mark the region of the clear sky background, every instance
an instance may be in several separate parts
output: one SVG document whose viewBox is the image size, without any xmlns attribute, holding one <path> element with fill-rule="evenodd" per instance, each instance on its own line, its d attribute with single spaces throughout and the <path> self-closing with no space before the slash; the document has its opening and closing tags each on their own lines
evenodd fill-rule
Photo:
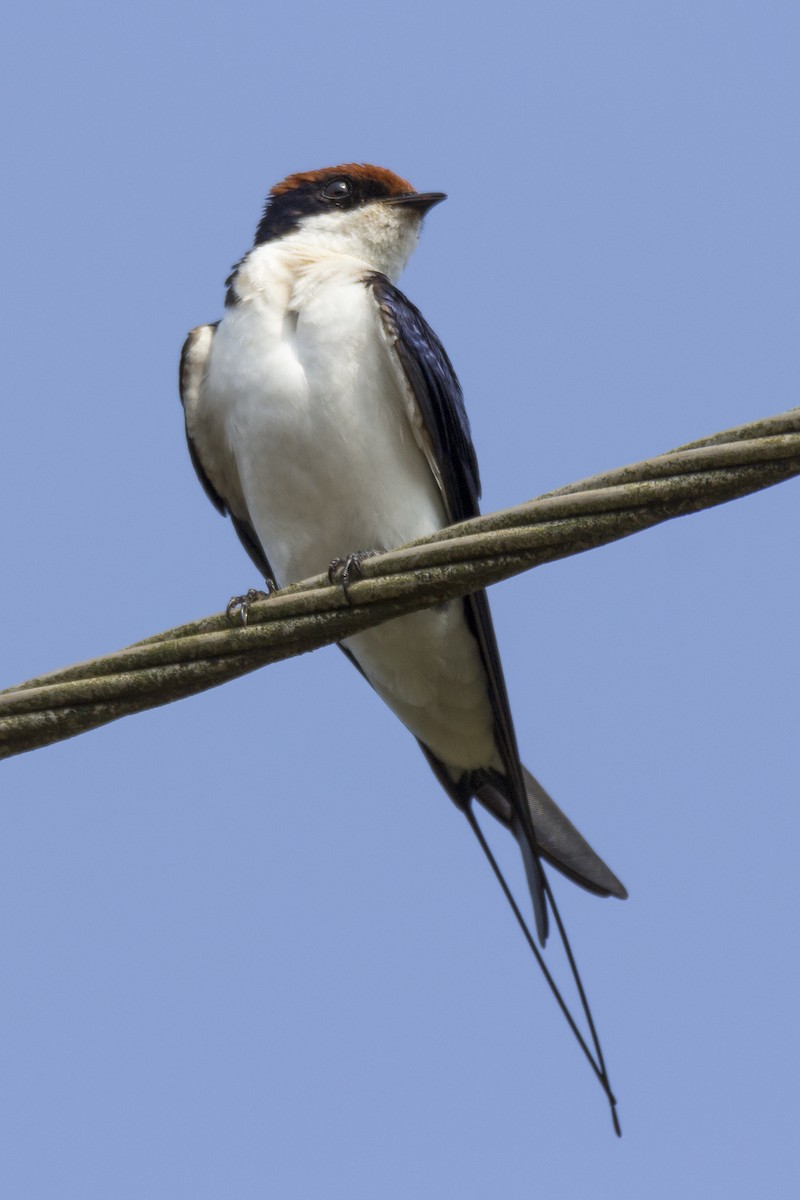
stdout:
<svg viewBox="0 0 800 1200">
<path fill-rule="evenodd" d="M 798 644 L 797 483 L 790 484 L 517 578 L 491 594 L 523 756 L 630 888 L 629 902 L 601 901 L 555 880 L 606 1047 L 626 1136 L 614 1139 L 602 1095 L 551 1002 L 467 826 L 437 786 L 414 742 L 334 648 L 268 669 L 236 684 L 0 765 L 0 1194 L 12 1200 L 121 1198 L 529 1198 L 795 1197 L 798 1172 Z M 0 576 L 0 662 L 4 686 L 212 612 L 258 580 L 232 530 L 203 497 L 185 451 L 175 371 L 186 330 L 221 315 L 225 274 L 249 245 L 267 188 L 289 172 L 352 160 L 377 162 L 451 199 L 432 213 L 403 285 L 443 338 L 464 384 L 489 510 L 799 403 L 800 11 L 794 2 L 500 2 L 478 9 L 440 3 L 76 4 L 17 5 L 0 37 L 4 180 Z M 515 850 L 503 857 L 520 883 Z"/>
</svg>

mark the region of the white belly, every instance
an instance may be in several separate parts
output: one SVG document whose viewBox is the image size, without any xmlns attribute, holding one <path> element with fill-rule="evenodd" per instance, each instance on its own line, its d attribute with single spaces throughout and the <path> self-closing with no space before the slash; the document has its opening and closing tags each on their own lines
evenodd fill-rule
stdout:
<svg viewBox="0 0 800 1200">
<path fill-rule="evenodd" d="M 388 348 L 379 334 L 371 292 L 361 281 L 345 281 L 312 291 L 297 313 L 279 321 L 246 303 L 230 311 L 215 333 L 205 399 L 223 419 L 249 515 L 278 582 L 284 584 L 326 571 L 331 560 L 357 551 L 387 549 L 439 529 L 447 521 L 441 495 L 425 456 L 415 440 Z M 477 644 L 466 626 L 461 601 L 400 619 L 348 639 L 346 644 L 377 691 L 413 733 L 456 771 L 498 763 L 484 673 Z"/>
</svg>

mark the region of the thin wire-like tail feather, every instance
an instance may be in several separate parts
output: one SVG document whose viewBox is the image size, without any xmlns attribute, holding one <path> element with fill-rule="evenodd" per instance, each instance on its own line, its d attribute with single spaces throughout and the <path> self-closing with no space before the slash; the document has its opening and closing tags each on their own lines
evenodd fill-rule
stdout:
<svg viewBox="0 0 800 1200">
<path fill-rule="evenodd" d="M 565 929 L 544 872 L 541 872 L 545 894 L 552 910 L 589 1029 L 594 1050 L 593 1054 L 546 964 L 483 833 L 470 802 L 463 807 L 465 815 L 496 877 L 540 969 L 564 1017 L 604 1091 L 608 1100 L 614 1129 L 618 1137 L 622 1135 L 617 1109 L 617 1101 L 612 1090 L 599 1039 L 583 985 Z"/>
<path fill-rule="evenodd" d="M 547 878 L 543 873 L 545 890 L 570 967 L 597 1056 L 597 1063 L 611 1107 L 612 1121 L 618 1137 L 622 1135 L 616 1106 L 617 1102 L 610 1089 L 610 1083 L 601 1044 L 579 971 L 576 964 L 570 942 Z"/>
</svg>

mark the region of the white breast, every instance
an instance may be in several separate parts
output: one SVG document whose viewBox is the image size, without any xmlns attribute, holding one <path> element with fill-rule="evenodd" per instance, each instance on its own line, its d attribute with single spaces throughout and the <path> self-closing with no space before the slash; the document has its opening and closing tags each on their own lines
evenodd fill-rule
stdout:
<svg viewBox="0 0 800 1200">
<path fill-rule="evenodd" d="M 410 430 L 403 397 L 380 328 L 372 293 L 362 280 L 367 268 L 351 258 L 320 261 L 300 272 L 271 271 L 266 279 L 239 284 L 247 297 L 229 311 L 216 332 L 206 387 L 209 405 L 225 412 L 226 435 L 237 465 L 250 516 L 278 579 L 283 583 L 325 571 L 331 559 L 359 550 L 387 548 L 441 527 L 445 517 L 440 493 Z"/>
<path fill-rule="evenodd" d="M 362 550 L 387 549 L 439 529 L 447 520 L 440 490 L 409 423 L 407 404 L 390 348 L 383 335 L 371 289 L 363 281 L 369 265 L 338 256 L 306 262 L 290 261 L 271 244 L 254 250 L 239 277 L 240 302 L 229 311 L 216 330 L 201 405 L 210 425 L 227 439 L 249 515 L 276 578 L 282 584 L 326 571 L 331 559 Z M 478 647 L 466 626 L 461 603 L 402 619 L 351 638 L 348 644 L 373 685 L 409 728 L 444 761 L 462 769 L 496 762 L 491 716 Z"/>
</svg>

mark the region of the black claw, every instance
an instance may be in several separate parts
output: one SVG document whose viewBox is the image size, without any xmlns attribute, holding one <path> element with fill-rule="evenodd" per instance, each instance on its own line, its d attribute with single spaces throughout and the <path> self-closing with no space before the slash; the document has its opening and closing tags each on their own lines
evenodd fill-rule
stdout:
<svg viewBox="0 0 800 1200">
<path fill-rule="evenodd" d="M 266 583 L 267 590 L 249 589 L 245 595 L 239 595 L 231 598 L 226 608 L 226 617 L 231 624 L 235 624 L 238 617 L 242 626 L 246 627 L 248 620 L 250 606 L 256 601 L 268 598 L 277 588 L 274 580 L 267 578 Z"/>
<path fill-rule="evenodd" d="M 346 560 L 339 558 L 334 558 L 329 565 L 327 574 L 329 582 L 333 586 L 336 582 L 337 573 L 341 570 L 344 565 Z"/>
<path fill-rule="evenodd" d="M 328 570 L 328 579 L 331 584 L 340 583 L 347 601 L 351 603 L 349 585 L 352 580 L 362 577 L 361 566 L 363 561 L 380 553 L 378 550 L 365 550 L 350 554 L 343 558 L 336 558 L 331 561 Z"/>
</svg>

